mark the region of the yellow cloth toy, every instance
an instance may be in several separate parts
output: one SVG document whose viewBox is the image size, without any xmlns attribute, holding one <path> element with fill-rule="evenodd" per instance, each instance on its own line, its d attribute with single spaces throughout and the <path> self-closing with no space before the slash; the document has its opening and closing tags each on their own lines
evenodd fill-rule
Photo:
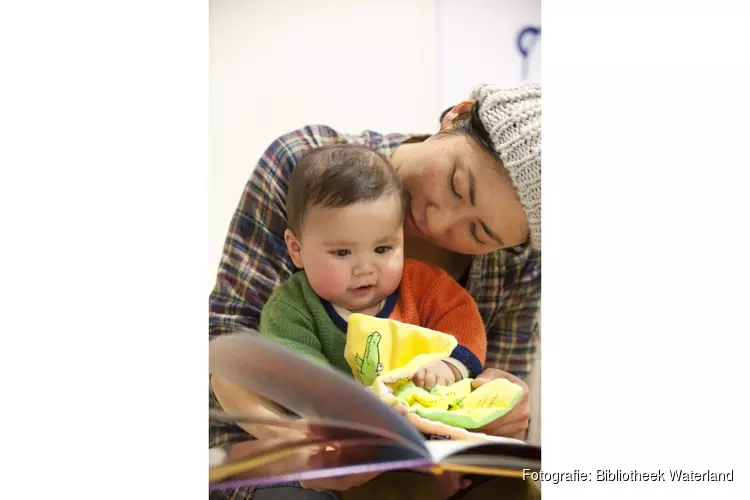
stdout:
<svg viewBox="0 0 750 500">
<path fill-rule="evenodd" d="M 392 320 L 360 314 L 352 314 L 348 322 L 347 342 L 345 348 L 345 358 L 355 377 L 387 403 L 407 406 L 410 412 L 431 421 L 440 422 L 451 428 L 476 429 L 506 413 L 515 405 L 523 391 L 521 387 L 505 379 L 497 379 L 487 383 L 472 391 L 471 379 L 464 379 L 448 387 L 436 386 L 430 392 L 418 387 L 410 380 L 418 370 L 435 361 L 448 358 L 457 344 L 456 339 L 449 335 L 429 329 Z M 430 428 L 429 433 L 455 434 L 444 428 Z"/>
</svg>

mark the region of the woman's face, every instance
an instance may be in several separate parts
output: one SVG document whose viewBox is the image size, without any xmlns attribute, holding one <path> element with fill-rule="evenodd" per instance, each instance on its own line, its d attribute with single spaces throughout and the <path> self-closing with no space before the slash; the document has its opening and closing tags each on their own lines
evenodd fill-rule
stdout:
<svg viewBox="0 0 750 500">
<path fill-rule="evenodd" d="M 398 172 L 409 196 L 406 212 L 405 233 L 409 235 L 422 237 L 439 246 L 457 253 L 475 255 L 488 253 L 503 248 L 513 247 L 524 243 L 528 239 L 529 229 L 524 210 L 507 174 L 502 169 L 496 159 L 486 151 L 468 135 L 459 133 L 447 133 L 433 136 L 421 143 L 413 145 L 413 150 L 398 167 Z M 445 128 L 455 114 L 450 112 L 443 121 Z"/>
</svg>

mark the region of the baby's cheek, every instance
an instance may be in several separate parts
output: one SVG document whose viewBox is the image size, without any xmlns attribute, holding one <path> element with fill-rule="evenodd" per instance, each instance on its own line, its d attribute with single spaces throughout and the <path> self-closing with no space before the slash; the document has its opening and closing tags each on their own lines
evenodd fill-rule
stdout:
<svg viewBox="0 0 750 500">
<path fill-rule="evenodd" d="M 307 272 L 311 285 L 316 291 L 316 293 L 326 300 L 332 300 L 342 293 L 347 288 L 348 280 L 348 276 L 342 265 L 334 262 L 331 262 L 326 259 L 319 262 L 313 267 L 312 265 Z"/>
<path fill-rule="evenodd" d="M 389 288 L 395 289 L 401 281 L 403 276 L 403 258 L 400 254 L 399 257 L 390 260 L 385 267 L 384 272 L 384 280 L 387 284 Z"/>
</svg>

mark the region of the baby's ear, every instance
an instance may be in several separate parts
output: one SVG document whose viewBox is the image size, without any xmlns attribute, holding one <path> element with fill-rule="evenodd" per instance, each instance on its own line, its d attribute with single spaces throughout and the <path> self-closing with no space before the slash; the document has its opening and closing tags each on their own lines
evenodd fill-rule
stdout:
<svg viewBox="0 0 750 500">
<path fill-rule="evenodd" d="M 291 229 L 287 229 L 284 234 L 285 242 L 292 260 L 296 267 L 300 269 L 304 268 L 301 255 L 301 246 L 299 241 Z"/>
</svg>

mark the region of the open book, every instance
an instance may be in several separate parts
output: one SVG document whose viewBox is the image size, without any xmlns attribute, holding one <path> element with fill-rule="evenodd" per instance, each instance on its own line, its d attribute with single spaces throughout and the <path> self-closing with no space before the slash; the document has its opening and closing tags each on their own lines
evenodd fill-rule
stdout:
<svg viewBox="0 0 750 500">
<path fill-rule="evenodd" d="M 280 429 L 279 438 L 249 441 L 209 449 L 209 480 L 211 490 L 401 469 L 416 469 L 438 473 L 444 471 L 522 477 L 524 470 L 536 472 L 540 469 L 541 451 L 539 446 L 514 439 L 486 436 L 463 440 L 448 440 L 422 434 L 412 423 L 353 379 L 330 367 L 302 356 L 248 330 L 219 337 L 209 343 L 211 375 L 223 378 L 280 405 L 296 415 L 277 417 L 211 412 L 210 418 L 228 422 L 259 425 Z"/>
</svg>

